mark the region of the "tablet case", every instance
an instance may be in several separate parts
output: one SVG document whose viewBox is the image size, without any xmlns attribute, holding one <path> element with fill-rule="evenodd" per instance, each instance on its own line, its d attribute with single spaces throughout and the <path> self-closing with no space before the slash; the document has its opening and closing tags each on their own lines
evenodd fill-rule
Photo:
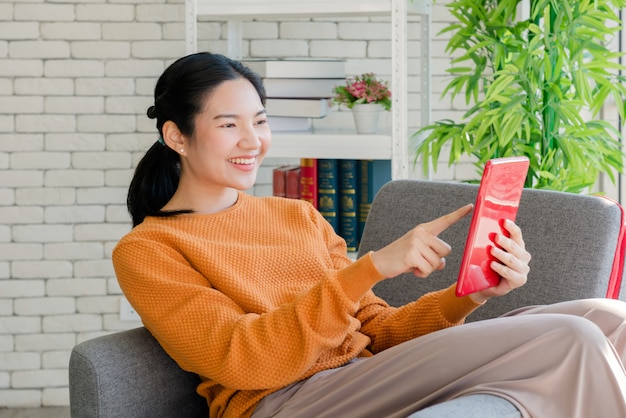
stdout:
<svg viewBox="0 0 626 418">
<path fill-rule="evenodd" d="M 621 213 L 621 221 L 619 227 L 618 239 L 611 274 L 609 280 L 606 298 L 619 299 L 620 292 L 624 270 L 624 264 L 626 256 L 626 212 L 623 206 L 616 201 L 605 196 L 600 196 L 605 199 L 606 199 L 619 208 Z"/>
<path fill-rule="evenodd" d="M 494 240 L 496 233 L 506 233 L 502 226 L 504 219 L 515 220 L 529 165 L 528 157 L 508 157 L 492 159 L 487 161 L 480 184 L 464 252 L 457 281 L 456 292 L 457 296 L 464 296 L 497 285 L 501 277 L 489 267 L 494 258 L 491 254 L 491 248 L 495 245 Z"/>
</svg>

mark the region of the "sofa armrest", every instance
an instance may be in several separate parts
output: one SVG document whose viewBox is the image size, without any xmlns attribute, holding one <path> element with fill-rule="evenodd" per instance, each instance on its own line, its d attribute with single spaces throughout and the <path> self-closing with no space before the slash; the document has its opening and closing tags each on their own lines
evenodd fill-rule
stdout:
<svg viewBox="0 0 626 418">
<path fill-rule="evenodd" d="M 196 393 L 196 388 L 200 381 L 197 375 L 183 371 L 163 350 L 158 343 L 146 329 L 142 327 L 96 338 L 83 342 L 75 346 L 70 356 L 69 371 L 70 409 L 72 418 L 135 418 L 208 417 L 208 408 L 206 401 Z"/>
</svg>

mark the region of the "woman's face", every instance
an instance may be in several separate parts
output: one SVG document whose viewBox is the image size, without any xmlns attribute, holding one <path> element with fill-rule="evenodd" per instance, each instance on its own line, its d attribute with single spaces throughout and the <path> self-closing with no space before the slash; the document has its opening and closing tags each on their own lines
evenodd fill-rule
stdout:
<svg viewBox="0 0 626 418">
<path fill-rule="evenodd" d="M 206 97 L 203 109 L 195 118 L 195 133 L 192 141 L 188 141 L 181 175 L 190 176 L 203 187 L 216 188 L 232 188 L 245 191 L 254 185 L 259 167 L 271 143 L 271 133 L 264 108 L 257 92 L 251 83 L 245 77 L 223 82 L 211 94 Z"/>
</svg>

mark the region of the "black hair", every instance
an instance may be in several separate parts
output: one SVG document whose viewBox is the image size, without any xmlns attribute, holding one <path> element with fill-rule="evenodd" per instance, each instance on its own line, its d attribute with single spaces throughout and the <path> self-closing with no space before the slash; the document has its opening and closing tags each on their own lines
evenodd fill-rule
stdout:
<svg viewBox="0 0 626 418">
<path fill-rule="evenodd" d="M 162 128 L 166 121 L 174 122 L 182 134 L 189 138 L 193 138 L 195 117 L 202 111 L 204 101 L 214 90 L 218 86 L 225 81 L 243 78 L 249 80 L 256 90 L 263 104 L 265 104 L 265 90 L 260 76 L 237 61 L 218 54 L 203 52 L 182 57 L 171 64 L 158 79 L 154 93 L 154 104 L 147 109 L 147 116 L 152 119 L 156 119 L 156 126 L 162 139 Z M 161 210 L 172 197 L 178 186 L 180 170 L 180 156 L 174 151 L 157 140 L 150 148 L 138 163 L 128 191 L 127 206 L 132 218 L 133 227 L 141 223 L 146 216 L 170 216 L 182 213 L 188 213 L 192 210 L 168 211 Z"/>
</svg>

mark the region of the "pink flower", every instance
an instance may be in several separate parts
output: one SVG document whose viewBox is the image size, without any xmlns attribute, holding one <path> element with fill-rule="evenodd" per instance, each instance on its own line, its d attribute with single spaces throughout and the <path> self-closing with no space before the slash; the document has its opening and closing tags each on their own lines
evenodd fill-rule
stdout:
<svg viewBox="0 0 626 418">
<path fill-rule="evenodd" d="M 386 81 L 377 80 L 373 73 L 366 73 L 347 80 L 346 86 L 339 86 L 334 89 L 336 95 L 334 98 L 334 102 L 346 104 L 350 108 L 359 103 L 377 103 L 381 105 L 388 111 L 391 107 L 391 94 Z"/>
</svg>

